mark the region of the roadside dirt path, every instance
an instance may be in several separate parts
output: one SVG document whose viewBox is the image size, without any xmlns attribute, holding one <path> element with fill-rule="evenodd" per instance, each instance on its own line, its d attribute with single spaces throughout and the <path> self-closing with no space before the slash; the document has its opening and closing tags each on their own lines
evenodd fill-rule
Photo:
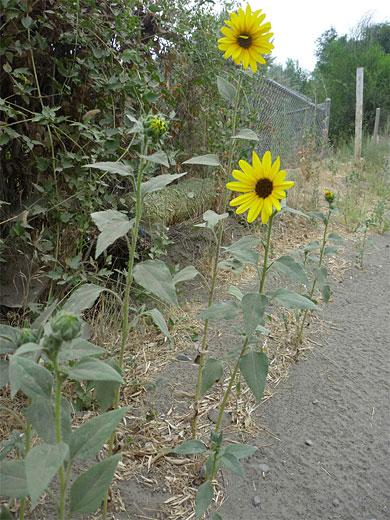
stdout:
<svg viewBox="0 0 390 520">
<path fill-rule="evenodd" d="M 390 406 L 390 233 L 373 236 L 377 249 L 370 247 L 365 258 L 365 270 L 361 271 L 353 267 L 334 291 L 333 302 L 323 310 L 322 317 L 328 325 L 327 334 L 314 339 L 320 344 L 314 346 L 306 361 L 301 361 L 292 368 L 288 380 L 278 386 L 276 395 L 259 408 L 260 421 L 272 435 L 264 433 L 253 442 L 261 449 L 245 464 L 246 479 L 241 480 L 224 469 L 224 477 L 228 499 L 219 511 L 224 520 L 388 520 L 390 516 L 390 469 L 389 460 Z"/>
</svg>

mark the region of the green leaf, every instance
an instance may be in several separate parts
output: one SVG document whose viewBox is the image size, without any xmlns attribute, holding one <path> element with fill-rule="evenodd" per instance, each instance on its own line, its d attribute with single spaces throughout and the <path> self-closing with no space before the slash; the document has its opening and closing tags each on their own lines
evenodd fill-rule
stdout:
<svg viewBox="0 0 390 520">
<path fill-rule="evenodd" d="M 336 254 L 339 249 L 339 247 L 337 246 L 326 246 L 324 249 L 324 256 L 332 256 L 335 254 Z"/>
<path fill-rule="evenodd" d="M 32 18 L 28 16 L 25 16 L 21 21 L 23 25 L 26 29 L 29 29 L 31 26 L 33 22 Z"/>
<path fill-rule="evenodd" d="M 242 310 L 243 319 L 247 336 L 250 337 L 256 329 L 261 322 L 264 316 L 264 313 L 268 303 L 268 299 L 265 295 L 257 293 L 248 293 L 243 296 L 241 308 Z"/>
<path fill-rule="evenodd" d="M 39 345 L 35 343 L 31 342 L 24 344 L 17 348 L 17 349 L 14 354 L 16 356 L 23 356 L 24 354 L 37 353 L 41 352 L 43 348 Z M 31 355 L 26 357 L 31 358 Z M 34 356 L 35 358 L 38 356 Z"/>
<path fill-rule="evenodd" d="M 223 372 L 223 367 L 221 361 L 213 358 L 208 358 L 202 370 L 201 381 L 200 394 L 201 396 L 205 394 L 209 388 L 211 388 L 217 380 L 221 379 Z"/>
<path fill-rule="evenodd" d="M 173 278 L 173 282 L 175 285 L 178 283 L 185 281 L 191 280 L 196 277 L 199 273 L 199 271 L 193 266 L 191 265 L 184 268 L 177 273 Z"/>
<path fill-rule="evenodd" d="M 328 303 L 330 298 L 332 294 L 332 292 L 329 285 L 324 285 L 321 289 L 321 293 L 324 300 L 326 304 Z"/>
<path fill-rule="evenodd" d="M 38 434 L 45 443 L 50 444 L 56 444 L 56 430 L 54 409 L 55 403 L 51 399 L 44 397 L 38 397 L 29 405 L 25 411 L 25 415 Z M 61 399 L 61 428 L 62 440 L 66 443 L 68 443 L 72 430 L 70 417 L 71 415 L 71 408 L 69 402 L 63 396 Z"/>
<path fill-rule="evenodd" d="M 225 454 L 227 453 L 232 454 L 238 459 L 245 458 L 253 455 L 258 449 L 256 446 L 249 445 L 243 444 L 231 444 L 225 448 Z"/>
<path fill-rule="evenodd" d="M 31 498 L 31 505 L 34 508 L 40 496 L 48 486 L 58 471 L 60 466 L 68 454 L 68 446 L 62 442 L 59 444 L 41 444 L 30 449 L 25 458 L 25 467 L 28 491 Z"/>
<path fill-rule="evenodd" d="M 94 168 L 111 173 L 117 174 L 123 177 L 132 176 L 133 174 L 133 168 L 129 165 L 125 164 L 121 162 L 99 162 L 97 163 L 84 165 L 83 168 Z"/>
<path fill-rule="evenodd" d="M 73 292 L 63 307 L 63 310 L 69 312 L 79 315 L 83 310 L 91 308 L 102 291 L 105 289 L 94 284 L 84 284 Z"/>
<path fill-rule="evenodd" d="M 9 366 L 9 362 L 4 359 L 0 358 L 0 389 L 7 385 L 9 381 L 9 372 L 8 374 Z"/>
<path fill-rule="evenodd" d="M 214 511 L 212 515 L 211 520 L 223 520 L 223 519 L 218 513 Z"/>
<path fill-rule="evenodd" d="M 45 308 L 32 324 L 31 327 L 33 329 L 38 329 L 44 325 L 48 320 L 50 318 L 58 303 L 57 299 L 55 299 L 52 303 Z"/>
<path fill-rule="evenodd" d="M 171 274 L 165 263 L 159 260 L 147 260 L 136 265 L 133 271 L 136 282 L 147 290 L 151 292 L 166 303 L 178 306 L 178 302 L 174 284 Z"/>
<path fill-rule="evenodd" d="M 114 401 L 117 391 L 120 386 L 120 382 L 110 381 L 94 381 L 94 391 L 96 400 L 99 406 L 103 412 L 107 410 L 111 405 Z M 108 364 L 118 372 L 118 374 L 121 374 L 121 370 L 113 358 L 109 358 L 104 361 Z"/>
<path fill-rule="evenodd" d="M 252 265 L 257 266 L 259 262 L 259 254 L 255 251 L 248 249 L 246 249 L 238 250 L 235 249 L 231 251 L 231 254 L 235 259 L 244 264 L 248 264 Z"/>
<path fill-rule="evenodd" d="M 237 457 L 232 453 L 226 452 L 226 450 L 224 454 L 222 457 L 222 461 L 230 471 L 242 477 L 245 477 L 242 467 Z"/>
<path fill-rule="evenodd" d="M 71 514 L 76 513 L 91 513 L 98 509 L 111 482 L 121 455 L 117 454 L 102 461 L 94 465 L 76 479 L 73 484 L 70 491 L 70 508 Z"/>
<path fill-rule="evenodd" d="M 304 251 L 307 252 L 315 250 L 319 250 L 321 247 L 320 243 L 316 240 L 315 240 L 311 242 L 304 247 Z"/>
<path fill-rule="evenodd" d="M 163 165 L 167 167 L 169 167 L 168 157 L 167 157 L 166 153 L 160 150 L 149 156 L 141 155 L 139 156 L 142 158 L 150 162 L 151 162 Z"/>
<path fill-rule="evenodd" d="M 249 352 L 242 357 L 239 363 L 240 370 L 245 380 L 252 392 L 258 402 L 260 403 L 262 398 L 267 378 L 269 361 L 265 353 L 250 349 Z"/>
<path fill-rule="evenodd" d="M 328 234 L 327 239 L 329 241 L 334 243 L 343 244 L 345 243 L 344 239 L 339 235 L 333 232 L 332 232 Z"/>
<path fill-rule="evenodd" d="M 152 310 L 148 311 L 148 313 L 152 318 L 154 323 L 166 337 L 168 337 L 172 343 L 173 339 L 169 332 L 165 319 L 161 312 L 156 308 L 152 309 Z"/>
<path fill-rule="evenodd" d="M 102 355 L 107 352 L 106 349 L 97 346 L 80 337 L 74 339 L 70 342 L 63 343 L 63 346 L 58 355 L 58 361 L 61 363 L 67 361 L 74 360 L 89 356 Z"/>
<path fill-rule="evenodd" d="M 81 381 L 86 380 L 115 381 L 120 383 L 124 382 L 120 374 L 108 364 L 95 358 L 83 358 L 68 370 L 68 378 Z"/>
<path fill-rule="evenodd" d="M 326 284 L 326 281 L 328 273 L 326 268 L 324 267 L 320 267 L 322 268 L 314 268 L 313 271 L 314 276 L 319 286 L 322 287 Z"/>
<path fill-rule="evenodd" d="M 217 76 L 217 85 L 220 96 L 229 101 L 234 101 L 236 96 L 237 91 L 236 87 L 227 81 L 223 78 L 219 76 Z"/>
<path fill-rule="evenodd" d="M 14 520 L 12 515 L 8 508 L 4 506 L 3 505 L 0 511 L 0 520 Z M 0 484 L 0 488 L 1 490 L 1 486 Z"/>
<path fill-rule="evenodd" d="M 206 449 L 204 445 L 201 441 L 197 440 L 189 440 L 176 447 L 171 452 L 180 455 L 198 454 L 202 453 L 207 450 Z"/>
<path fill-rule="evenodd" d="M 238 288 L 234 286 L 230 286 L 227 292 L 229 294 L 236 297 L 241 302 L 244 295 L 239 288 Z"/>
<path fill-rule="evenodd" d="M 186 175 L 186 172 L 179 174 L 165 174 L 157 176 L 141 184 L 141 195 L 142 197 L 149 193 L 155 192 L 160 190 L 164 188 L 171 183 L 182 176 Z"/>
<path fill-rule="evenodd" d="M 283 306 L 289 309 L 298 309 L 319 310 L 319 307 L 315 304 L 309 299 L 295 292 L 286 289 L 280 288 L 270 295 L 272 299 L 275 299 Z"/>
<path fill-rule="evenodd" d="M 218 214 L 212 210 L 207 210 L 203 215 L 203 219 L 205 222 L 198 224 L 194 225 L 195 228 L 201 228 L 208 227 L 212 229 L 214 229 L 215 225 L 222 220 L 227 218 L 228 217 L 228 213 L 220 214 Z"/>
<path fill-rule="evenodd" d="M 17 348 L 16 343 L 16 337 L 19 329 L 12 327 L 8 325 L 4 325 L 0 324 L 0 354 L 4 354 L 13 352 Z"/>
<path fill-rule="evenodd" d="M 105 210 L 107 211 L 95 212 L 90 215 L 100 232 L 96 245 L 95 258 L 98 258 L 101 253 L 103 252 L 120 237 L 125 236 L 132 227 L 132 223 L 127 216 L 120 212 L 115 210 Z"/>
<path fill-rule="evenodd" d="M 1 494 L 13 498 L 22 498 L 28 495 L 27 482 L 25 470 L 25 460 L 16 460 L 14 461 L 0 461 L 0 486 Z"/>
<path fill-rule="evenodd" d="M 250 129 L 248 128 L 243 128 L 245 129 L 241 129 L 237 135 L 231 137 L 231 139 L 243 139 L 248 140 L 259 141 L 259 139 L 256 133 Z"/>
<path fill-rule="evenodd" d="M 29 397 L 37 397 L 41 396 L 46 397 L 50 397 L 53 384 L 53 377 L 49 370 L 29 359 L 12 355 L 9 366 L 9 377 L 11 388 L 11 398 L 13 399 L 18 390 L 22 389 L 25 394 Z"/>
<path fill-rule="evenodd" d="M 310 211 L 308 214 L 313 217 L 324 222 L 326 221 L 326 217 L 323 213 L 319 212 Z"/>
<path fill-rule="evenodd" d="M 232 319 L 237 315 L 239 310 L 237 305 L 235 301 L 231 300 L 225 302 L 219 302 L 210 306 L 198 314 L 197 318 L 202 319 L 222 319 L 228 320 Z"/>
<path fill-rule="evenodd" d="M 210 166 L 220 166 L 220 163 L 218 157 L 214 154 L 205 154 L 207 155 L 197 156 L 192 158 L 188 160 L 183 162 L 182 164 L 194 164 Z"/>
<path fill-rule="evenodd" d="M 70 459 L 86 459 L 92 457 L 97 454 L 130 408 L 130 405 L 119 409 L 107 412 L 91 419 L 74 430 L 71 435 L 69 444 L 70 452 Z"/>
<path fill-rule="evenodd" d="M 200 519 L 204 513 L 205 513 L 212 502 L 214 493 L 214 489 L 212 484 L 208 480 L 199 486 L 196 496 L 196 519 Z"/>
<path fill-rule="evenodd" d="M 288 255 L 283 255 L 274 262 L 272 266 L 291 278 L 307 286 L 310 284 L 309 280 L 303 267 L 292 257 Z"/>
<path fill-rule="evenodd" d="M 227 252 L 239 251 L 243 249 L 250 249 L 256 246 L 261 242 L 260 238 L 254 235 L 247 235 L 247 236 L 240 238 L 240 239 L 229 246 L 224 248 Z"/>
</svg>

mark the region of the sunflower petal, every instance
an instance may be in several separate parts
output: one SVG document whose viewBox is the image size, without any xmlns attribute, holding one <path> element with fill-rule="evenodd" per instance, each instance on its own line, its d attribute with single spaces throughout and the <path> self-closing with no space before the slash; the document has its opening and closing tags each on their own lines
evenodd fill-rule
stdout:
<svg viewBox="0 0 390 520">
<path fill-rule="evenodd" d="M 246 203 L 247 202 L 251 202 L 257 198 L 257 197 L 256 193 L 252 192 L 251 192 L 243 195 L 241 195 L 231 200 L 229 204 L 232 206 L 235 206 Z"/>
<path fill-rule="evenodd" d="M 264 203 L 264 199 L 263 198 L 259 198 L 256 202 L 253 203 L 248 213 L 247 218 L 248 223 L 252 222 L 257 218 L 261 211 Z"/>
<path fill-rule="evenodd" d="M 230 182 L 226 184 L 226 188 L 232 190 L 232 191 L 243 192 L 250 192 L 254 190 L 254 189 L 253 185 L 245 184 L 241 182 Z"/>
<path fill-rule="evenodd" d="M 254 186 L 255 185 L 258 179 L 252 174 L 245 173 L 239 170 L 233 170 L 232 173 L 233 178 L 246 184 L 251 184 L 252 182 Z"/>
</svg>

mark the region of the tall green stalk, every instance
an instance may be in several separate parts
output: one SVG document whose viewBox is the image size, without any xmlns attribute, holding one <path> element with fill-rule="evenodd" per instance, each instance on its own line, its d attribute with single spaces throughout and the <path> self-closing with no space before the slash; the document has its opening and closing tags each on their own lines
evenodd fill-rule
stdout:
<svg viewBox="0 0 390 520">
<path fill-rule="evenodd" d="M 260 294 L 263 294 L 266 275 L 272 264 L 268 265 L 268 260 L 269 252 L 271 241 L 272 226 L 274 217 L 276 213 L 274 211 L 270 217 L 268 225 L 267 241 L 265 245 L 264 257 L 263 262 L 263 266 L 260 280 L 259 291 Z M 259 274 L 260 276 L 260 272 L 258 270 Z"/>
<path fill-rule="evenodd" d="M 197 419 L 199 412 L 199 406 L 200 392 L 202 372 L 205 361 L 205 355 L 208 349 L 207 338 L 209 324 L 209 320 L 206 318 L 204 326 L 202 342 L 200 350 L 199 363 L 195 393 L 193 418 L 191 426 L 192 430 L 192 438 L 196 439 Z M 222 241 L 224 228 L 223 219 L 219 223 L 218 233 L 213 268 L 211 284 L 209 294 L 208 307 L 212 305 L 213 301 L 218 271 L 218 266 Z M 239 95 L 241 88 L 242 77 L 239 75 L 238 83 L 236 91 L 232 122 L 232 136 L 236 135 L 236 123 L 239 100 Z M 229 151 L 227 170 L 225 170 L 224 185 L 226 185 L 228 175 L 230 175 L 235 144 L 235 140 L 231 139 Z M 228 197 L 227 189 L 224 186 L 224 193 L 222 214 L 226 212 Z"/>
<path fill-rule="evenodd" d="M 55 375 L 56 381 L 55 406 L 55 418 L 56 436 L 56 440 L 57 444 L 60 444 L 62 440 L 61 425 L 61 389 L 62 383 L 57 361 L 57 354 L 53 358 L 53 367 Z M 65 500 L 66 484 L 65 480 L 63 463 L 61 463 L 59 470 L 60 495 L 60 499 L 58 515 L 58 520 L 63 520 L 65 512 Z"/>
<path fill-rule="evenodd" d="M 324 253 L 327 240 L 326 241 L 327 235 L 327 231 L 329 223 L 332 210 L 329 208 L 327 216 L 325 220 L 325 225 L 322 243 L 321 247 L 318 267 L 321 268 L 324 256 Z M 305 309 L 303 317 L 300 326 L 297 330 L 296 341 L 296 347 L 298 348 L 302 341 L 302 338 L 305 321 L 308 313 L 308 309 Z M 309 294 L 309 298 L 312 299 L 318 281 L 314 278 L 311 290 Z"/>
</svg>

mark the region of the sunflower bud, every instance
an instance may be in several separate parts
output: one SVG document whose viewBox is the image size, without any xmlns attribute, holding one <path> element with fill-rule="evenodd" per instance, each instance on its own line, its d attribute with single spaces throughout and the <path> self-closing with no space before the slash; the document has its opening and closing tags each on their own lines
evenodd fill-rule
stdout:
<svg viewBox="0 0 390 520">
<path fill-rule="evenodd" d="M 323 190 L 324 192 L 325 200 L 330 204 L 332 204 L 334 200 L 335 196 L 331 191 L 327 190 Z"/>
<path fill-rule="evenodd" d="M 37 341 L 38 337 L 38 331 L 27 328 L 24 328 L 17 332 L 16 341 L 18 347 L 19 347 L 24 344 L 31 342 L 35 343 Z"/>
<path fill-rule="evenodd" d="M 43 337 L 41 344 L 42 348 L 46 351 L 49 357 L 51 357 L 54 353 L 58 352 L 60 348 L 63 341 L 61 338 L 56 335 L 52 334 Z"/>
<path fill-rule="evenodd" d="M 80 335 L 82 324 L 81 320 L 77 316 L 73 314 L 68 312 L 60 311 L 54 318 L 51 323 L 52 329 L 56 336 L 63 341 L 70 341 Z"/>
<path fill-rule="evenodd" d="M 147 134 L 151 136 L 156 138 L 161 137 L 165 133 L 166 129 L 166 122 L 164 118 L 160 115 L 149 115 L 144 122 L 144 127 Z"/>
</svg>

